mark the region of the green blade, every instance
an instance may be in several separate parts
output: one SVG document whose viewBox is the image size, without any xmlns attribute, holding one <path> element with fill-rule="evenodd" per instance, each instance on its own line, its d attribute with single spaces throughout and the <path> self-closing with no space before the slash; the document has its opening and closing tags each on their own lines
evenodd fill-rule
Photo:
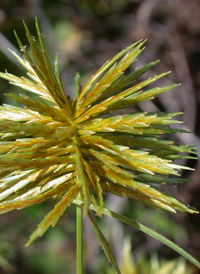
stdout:
<svg viewBox="0 0 200 274">
<path fill-rule="evenodd" d="M 147 234 L 161 242 L 168 246 L 184 257 L 195 265 L 200 269 L 200 262 L 180 247 L 168 239 L 157 232 L 138 222 L 124 216 L 116 213 L 107 209 L 104 209 L 103 213 L 108 216 L 112 217 L 137 229 Z M 92 205 L 91 208 L 92 210 Z"/>
<path fill-rule="evenodd" d="M 104 208 L 103 214 L 108 215 L 106 216 L 112 217 L 118 220 L 135 228 L 147 234 L 161 242 L 168 246 L 184 257 L 195 265 L 200 269 L 200 262 L 180 247 L 168 239 L 157 232 L 138 222 L 131 219 L 127 217 L 114 212 Z M 80 205 L 83 203 L 82 202 L 77 200 L 73 200 L 73 203 L 76 204 Z M 95 211 L 96 211 L 93 205 L 90 205 L 89 208 Z"/>
<path fill-rule="evenodd" d="M 120 274 L 121 274 L 120 270 L 117 264 L 116 259 L 110 247 L 108 242 L 103 234 L 99 228 L 95 220 L 95 219 L 90 211 L 88 211 L 88 215 L 92 224 L 93 228 L 98 239 L 102 247 L 109 262 L 111 262 L 112 265 L 115 271 L 115 273 Z"/>
</svg>

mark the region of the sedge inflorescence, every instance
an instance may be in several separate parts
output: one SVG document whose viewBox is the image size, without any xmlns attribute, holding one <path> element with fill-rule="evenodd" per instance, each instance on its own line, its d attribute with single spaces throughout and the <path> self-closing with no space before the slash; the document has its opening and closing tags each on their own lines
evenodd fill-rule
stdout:
<svg viewBox="0 0 200 274">
<path fill-rule="evenodd" d="M 53 197 L 59 201 L 41 223 L 32 236 L 30 242 L 45 232 L 50 225 L 54 226 L 67 207 L 79 196 L 86 214 L 91 203 L 95 209 L 98 215 L 102 215 L 104 207 L 104 194 L 109 192 L 121 197 L 125 196 L 136 200 L 149 206 L 171 212 L 180 212 L 197 213 L 194 209 L 185 205 L 178 200 L 152 186 L 151 183 L 161 184 L 166 183 L 178 183 L 185 180 L 169 176 L 178 174 L 177 170 L 189 168 L 175 164 L 173 160 L 192 157 L 186 155 L 194 152 L 190 145 L 177 146 L 171 140 L 159 139 L 159 135 L 170 134 L 183 131 L 179 129 L 171 129 L 169 124 L 180 123 L 171 118 L 177 114 L 137 112 L 121 115 L 116 113 L 120 109 L 125 109 L 138 103 L 153 99 L 155 95 L 165 92 L 177 86 L 176 84 L 168 86 L 144 89 L 149 85 L 169 73 L 163 73 L 133 86 L 134 81 L 158 62 L 152 62 L 139 69 L 134 70 L 128 74 L 124 73 L 143 50 L 144 41 L 139 41 L 119 53 L 106 63 L 91 77 L 82 89 L 78 73 L 76 79 L 77 92 L 74 100 L 65 95 L 59 72 L 57 56 L 55 62 L 55 69 L 53 69 L 46 53 L 39 27 L 36 20 L 36 26 L 39 43 L 33 39 L 25 23 L 26 34 L 31 47 L 28 52 L 16 34 L 17 41 L 24 56 L 24 59 L 12 52 L 17 59 L 27 71 L 28 78 L 24 76 L 20 78 L 9 73 L 1 73 L 0 77 L 9 80 L 11 84 L 15 85 L 29 92 L 18 94 L 5 94 L 26 108 L 9 105 L 0 106 L 0 214 L 16 209 L 20 209 L 43 201 Z M 28 94 L 34 93 L 34 97 Z"/>
</svg>

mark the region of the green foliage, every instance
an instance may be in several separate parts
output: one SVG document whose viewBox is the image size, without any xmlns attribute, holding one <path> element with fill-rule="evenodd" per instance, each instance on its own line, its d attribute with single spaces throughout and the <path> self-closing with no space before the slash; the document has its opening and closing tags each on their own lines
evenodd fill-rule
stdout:
<svg viewBox="0 0 200 274">
<path fill-rule="evenodd" d="M 88 215 L 89 217 L 93 227 L 96 235 L 107 257 L 109 262 L 111 262 L 113 266 L 116 273 L 119 274 L 121 273 L 116 261 L 115 257 L 106 239 L 100 229 L 99 229 L 94 217 L 93 216 L 91 212 L 89 210 Z"/>
</svg>

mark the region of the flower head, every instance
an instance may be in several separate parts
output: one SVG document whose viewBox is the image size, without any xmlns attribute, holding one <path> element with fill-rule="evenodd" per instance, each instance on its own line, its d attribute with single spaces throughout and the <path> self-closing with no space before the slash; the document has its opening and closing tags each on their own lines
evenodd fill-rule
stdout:
<svg viewBox="0 0 200 274">
<path fill-rule="evenodd" d="M 36 19 L 36 26 L 39 42 L 39 46 L 24 23 L 30 47 L 29 53 L 15 34 L 24 58 L 19 57 L 16 53 L 12 52 L 20 63 L 27 71 L 28 78 L 24 77 L 19 78 L 7 72 L 0 74 L 2 78 L 9 80 L 11 84 L 18 86 L 35 95 L 34 97 L 27 94 L 6 94 L 18 103 L 23 104 L 26 108 L 7 105 L 0 106 L 0 214 L 16 209 L 20 209 L 51 198 L 59 200 L 52 211 L 48 214 L 40 225 L 34 237 L 43 234 L 50 225 L 54 226 L 59 217 L 77 196 L 81 196 L 86 214 L 90 203 L 96 208 L 97 213 L 100 217 L 104 208 L 104 193 L 109 192 L 122 197 L 126 196 L 141 202 L 152 207 L 172 212 L 180 212 L 197 213 L 194 209 L 190 208 L 171 196 L 150 185 L 150 183 L 162 184 L 167 183 L 178 183 L 184 180 L 170 177 L 168 175 L 178 175 L 177 170 L 190 168 L 174 164 L 172 160 L 182 158 L 190 158 L 177 153 L 194 153 L 190 145 L 177 146 L 171 141 L 159 139 L 159 135 L 170 134 L 183 131 L 178 129 L 171 129 L 169 124 L 180 123 L 171 118 L 179 113 L 172 114 L 139 112 L 121 115 L 115 113 L 120 109 L 131 107 L 135 104 L 153 99 L 155 95 L 162 93 L 176 86 L 158 87 L 142 90 L 147 86 L 168 73 L 163 73 L 148 79 L 136 85 L 131 84 L 158 62 L 153 62 L 148 64 L 140 69 L 136 69 L 128 74 L 123 73 L 143 50 L 144 41 L 139 41 L 119 53 L 101 67 L 89 80 L 84 88 L 81 87 L 78 74 L 76 78 L 77 93 L 74 100 L 65 95 L 60 76 L 57 56 L 55 62 L 55 71 L 52 67 L 45 50 L 42 36 Z"/>
</svg>

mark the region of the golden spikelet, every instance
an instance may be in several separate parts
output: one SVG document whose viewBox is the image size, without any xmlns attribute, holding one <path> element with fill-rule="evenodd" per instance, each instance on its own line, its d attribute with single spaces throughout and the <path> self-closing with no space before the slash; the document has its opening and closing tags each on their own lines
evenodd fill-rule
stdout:
<svg viewBox="0 0 200 274">
<path fill-rule="evenodd" d="M 45 50 L 42 36 L 36 19 L 36 28 L 39 41 L 39 46 L 31 35 L 25 23 L 24 24 L 28 40 L 30 44 L 30 52 L 23 46 L 17 34 L 15 34 L 24 58 L 12 52 L 20 63 L 27 71 L 27 77 L 20 78 L 9 73 L 0 73 L 1 77 L 7 80 L 12 84 L 34 94 L 34 98 L 24 94 L 6 94 L 18 103 L 23 104 L 25 108 L 8 105 L 0 106 L 0 214 L 16 209 L 20 209 L 43 201 L 52 197 L 59 199 L 53 210 L 47 215 L 33 235 L 30 242 L 45 232 L 50 225 L 54 226 L 59 217 L 79 194 L 83 202 L 86 215 L 91 203 L 100 217 L 104 209 L 103 194 L 109 192 L 122 197 L 126 196 L 155 208 L 175 213 L 179 212 L 196 213 L 194 209 L 187 206 L 149 184 L 178 183 L 184 181 L 183 179 L 172 178 L 168 175 L 179 175 L 177 170 L 190 168 L 174 164 L 172 160 L 182 158 L 192 158 L 184 154 L 194 153 L 190 145 L 178 146 L 171 141 L 158 139 L 160 135 L 181 132 L 183 130 L 169 128 L 171 123 L 180 123 L 172 118 L 175 114 L 138 112 L 130 114 L 117 115 L 116 110 L 124 109 L 138 103 L 153 99 L 155 95 L 165 92 L 178 85 L 145 89 L 144 88 L 169 73 L 163 73 L 148 79 L 136 85 L 131 84 L 158 62 L 153 62 L 139 69 L 134 70 L 128 74 L 123 73 L 143 50 L 144 41 L 139 41 L 119 53 L 101 67 L 89 80 L 83 89 L 77 73 L 76 80 L 77 91 L 75 100 L 65 96 L 60 76 L 57 57 L 55 61 L 55 71 L 52 67 Z"/>
</svg>

